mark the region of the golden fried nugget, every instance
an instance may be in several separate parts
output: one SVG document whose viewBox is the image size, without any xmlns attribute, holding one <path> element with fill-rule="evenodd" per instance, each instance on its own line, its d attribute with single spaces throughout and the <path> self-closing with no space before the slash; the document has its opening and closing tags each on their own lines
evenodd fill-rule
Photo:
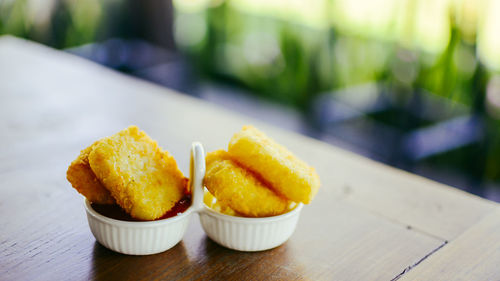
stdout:
<svg viewBox="0 0 500 281">
<path fill-rule="evenodd" d="M 245 126 L 242 130 L 234 135 L 229 143 L 228 150 L 230 157 L 244 167 L 256 173 L 268 182 L 275 191 L 289 199 L 296 202 L 310 203 L 313 198 L 319 189 L 320 183 L 319 177 L 313 168 L 309 166 L 304 162 L 296 157 L 284 147 L 273 140 L 252 126 Z"/>
<path fill-rule="evenodd" d="M 167 151 L 163 151 L 151 138 L 135 126 L 131 126 L 112 136 L 104 138 L 97 143 L 89 155 L 90 167 L 97 177 L 110 192 L 120 206 L 134 218 L 145 220 L 153 220 L 160 217 L 174 206 L 183 196 L 186 190 L 188 181 L 178 168 L 175 160 Z"/>
<path fill-rule="evenodd" d="M 234 216 L 238 216 L 238 214 L 232 209 L 228 206 L 222 203 L 214 197 L 211 193 L 207 191 L 207 192 L 204 193 L 203 202 L 210 208 L 218 212 L 228 215 Z"/>
<path fill-rule="evenodd" d="M 210 192 L 222 205 L 226 205 L 237 212 L 243 215 L 253 217 L 273 216 L 284 213 L 287 209 L 289 203 L 286 199 L 279 196 L 265 186 L 265 184 L 253 175 L 253 174 L 229 159 L 225 151 L 220 150 L 207 154 L 207 166 L 204 184 Z"/>
<path fill-rule="evenodd" d="M 213 151 L 206 154 L 205 159 L 207 169 L 213 162 L 217 161 L 228 160 L 232 160 L 230 156 L 226 151 L 222 150 L 215 150 L 217 151 Z"/>
<path fill-rule="evenodd" d="M 115 201 L 110 192 L 102 185 L 93 172 L 90 167 L 88 159 L 88 155 L 92 150 L 97 142 L 81 151 L 80 156 L 72 162 L 67 171 L 67 179 L 76 190 L 87 198 L 90 202 L 100 204 L 115 204 Z"/>
</svg>

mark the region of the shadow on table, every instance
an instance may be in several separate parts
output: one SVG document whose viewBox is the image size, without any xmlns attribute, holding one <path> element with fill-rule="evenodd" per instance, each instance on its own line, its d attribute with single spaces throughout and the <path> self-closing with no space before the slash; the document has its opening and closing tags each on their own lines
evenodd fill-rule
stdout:
<svg viewBox="0 0 500 281">
<path fill-rule="evenodd" d="M 174 280 L 195 280 L 199 279 L 210 280 L 253 280 L 258 279 L 262 280 L 270 278 L 277 280 L 304 280 L 304 268 L 298 254 L 288 242 L 281 246 L 270 250 L 258 252 L 242 252 L 233 250 L 220 246 L 206 236 L 199 238 L 197 243 L 193 244 L 194 248 L 187 252 L 184 242 L 182 241 L 168 251 L 153 255 L 139 256 L 125 255 L 110 250 L 96 242 L 93 248 L 91 269 L 89 279 L 94 280 L 132 280 L 145 279 Z"/>
<path fill-rule="evenodd" d="M 296 254 L 290 246 L 286 243 L 276 248 L 269 250 L 257 252 L 244 252 L 232 250 L 221 246 L 206 236 L 201 242 L 200 249 L 203 252 L 199 253 L 200 258 L 196 261 L 204 276 L 198 276 L 212 280 L 216 279 L 221 280 L 263 280 L 271 278 L 274 280 L 300 280 L 304 279 L 304 273 L 303 266 L 296 259 Z"/>
<path fill-rule="evenodd" d="M 166 280 L 181 279 L 189 273 L 190 263 L 186 254 L 186 250 L 182 241 L 169 250 L 158 254 L 142 256 L 137 256 L 121 254 L 107 249 L 96 241 L 94 245 L 92 256 L 92 268 L 89 280 L 142 280 L 157 279 Z"/>
</svg>

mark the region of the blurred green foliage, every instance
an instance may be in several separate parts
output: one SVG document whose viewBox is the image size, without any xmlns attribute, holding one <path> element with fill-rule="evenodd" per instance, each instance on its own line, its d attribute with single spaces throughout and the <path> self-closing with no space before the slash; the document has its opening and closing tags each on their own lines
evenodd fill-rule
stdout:
<svg viewBox="0 0 500 281">
<path fill-rule="evenodd" d="M 439 159 L 431 158 L 428 162 L 447 162 L 451 165 L 459 163 L 464 170 L 477 170 L 476 174 L 500 180 L 500 136 L 497 129 L 500 124 L 500 24 L 500 1 L 494 0 L 311 0 L 307 1 L 269 0 L 174 0 L 174 36 L 179 49 L 186 54 L 201 75 L 241 85 L 260 95 L 300 109 L 306 116 L 310 116 L 319 97 L 326 95 L 338 96 L 340 92 L 363 85 L 373 85 L 377 93 L 376 99 L 387 99 L 392 106 L 384 112 L 366 113 L 367 117 L 405 132 L 439 123 L 455 117 L 456 113 L 480 116 L 486 130 L 480 143 L 450 152 L 447 157 Z M 134 13 L 132 0 L 5 0 L 0 2 L 0 34 L 10 34 L 40 42 L 56 48 L 64 49 L 113 37 L 127 37 L 135 32 L 130 19 Z M 446 101 L 431 108 L 408 108 L 424 97 Z M 362 94 L 353 99 L 363 99 Z"/>
<path fill-rule="evenodd" d="M 204 75 L 242 85 L 263 96 L 301 109 L 306 116 L 310 116 L 318 96 L 329 95 L 336 97 L 340 92 L 363 85 L 375 85 L 377 92 L 376 100 L 389 100 L 391 106 L 383 111 L 365 113 L 364 117 L 401 131 L 401 141 L 405 141 L 406 134 L 418 129 L 435 126 L 461 116 L 480 116 L 475 128 L 463 127 L 480 140 L 467 142 L 421 160 L 429 164 L 451 167 L 479 178 L 500 180 L 500 137 L 498 133 L 500 105 L 500 84 L 491 84 L 491 79 L 500 75 L 500 43 L 496 29 L 500 31 L 500 1 L 486 0 L 332 0 L 298 1 L 202 0 L 188 1 L 177 0 L 173 2 L 176 9 L 175 34 L 178 45 L 190 56 Z M 393 146 L 393 152 L 401 154 L 401 144 L 387 141 L 386 145 Z M 425 100 L 437 100 L 441 101 L 429 107 Z M 436 144 L 447 137 L 438 136 Z M 350 99 L 364 99 L 362 95 Z M 465 130 L 464 140 L 469 138 Z"/>
<path fill-rule="evenodd" d="M 83 1 L 71 0 L 57 1 L 53 0 L 45 1 L 15 0 L 17 1 L 4 1 L 0 2 L 0 34 L 8 34 L 37 41 L 58 48 L 63 48 L 80 45 L 95 41 L 98 29 L 101 23 L 103 8 L 103 3 L 97 0 L 87 0 Z"/>
<path fill-rule="evenodd" d="M 268 97 L 305 109 L 317 93 L 348 87 L 370 82 L 386 83 L 403 95 L 417 87 L 472 107 L 478 95 L 484 94 L 484 86 L 479 92 L 475 89 L 478 72 L 486 76 L 497 72 L 500 67 L 493 57 L 486 55 L 479 57 L 476 38 L 481 25 L 479 21 L 482 15 L 466 9 L 472 4 L 477 9 L 487 9 L 489 1 L 434 1 L 420 0 L 394 1 L 390 0 L 366 1 L 353 1 L 360 7 L 354 7 L 346 1 L 315 1 L 290 7 L 285 6 L 291 1 L 254 1 L 238 0 L 216 1 L 173 1 L 177 9 L 176 35 L 180 46 L 200 64 L 205 74 L 221 77 L 240 83 Z M 385 16 L 373 19 L 369 16 L 363 17 L 363 13 L 379 14 L 385 10 Z M 186 18 L 196 19 L 201 22 L 197 25 L 186 24 Z M 314 21 L 306 15 L 319 11 L 320 15 Z M 194 40 L 186 40 L 192 33 L 203 34 Z M 363 3 L 376 9 L 370 12 L 363 8 Z M 353 10 L 360 15 L 347 16 Z M 481 70 L 485 65 L 491 66 L 485 71 Z M 302 13 L 302 18 L 293 16 Z M 308 4 L 320 8 L 309 8 Z M 372 7 L 377 4 L 386 6 Z M 385 24 L 377 24 L 376 20 Z M 276 9 L 280 4 L 282 9 Z"/>
</svg>

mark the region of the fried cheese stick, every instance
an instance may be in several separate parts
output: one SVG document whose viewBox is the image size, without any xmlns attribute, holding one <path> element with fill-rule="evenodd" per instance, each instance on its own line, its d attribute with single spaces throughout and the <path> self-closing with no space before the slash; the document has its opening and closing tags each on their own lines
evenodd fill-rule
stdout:
<svg viewBox="0 0 500 281">
<path fill-rule="evenodd" d="M 88 158 L 89 153 L 92 151 L 97 141 L 95 143 L 81 151 L 79 156 L 72 162 L 67 171 L 67 179 L 76 190 L 87 198 L 90 202 L 100 204 L 115 204 L 115 201 L 111 194 L 101 183 L 91 169 Z"/>
<path fill-rule="evenodd" d="M 285 212 L 289 204 L 288 200 L 279 196 L 270 189 L 260 180 L 253 174 L 230 159 L 226 151 L 218 150 L 207 154 L 206 160 L 207 164 L 206 174 L 204 180 L 204 184 L 210 192 L 221 204 L 226 205 L 240 214 L 251 217 L 261 217 L 277 215 Z"/>
<path fill-rule="evenodd" d="M 296 202 L 310 203 L 313 198 L 319 189 L 320 183 L 319 177 L 314 169 L 298 158 L 285 148 L 252 126 L 245 126 L 242 130 L 234 135 L 231 140 L 228 147 L 228 152 L 232 159 L 236 160 L 242 166 L 256 173 L 271 184 L 272 189 L 289 199 Z"/>
<path fill-rule="evenodd" d="M 149 136 L 135 126 L 131 126 L 114 135 L 102 139 L 96 143 L 88 158 L 92 170 L 100 181 L 110 192 L 120 206 L 134 218 L 145 220 L 153 220 L 160 217 L 169 210 L 182 198 L 187 187 L 188 180 L 178 168 L 175 159 L 167 151 L 163 151 Z"/>
</svg>

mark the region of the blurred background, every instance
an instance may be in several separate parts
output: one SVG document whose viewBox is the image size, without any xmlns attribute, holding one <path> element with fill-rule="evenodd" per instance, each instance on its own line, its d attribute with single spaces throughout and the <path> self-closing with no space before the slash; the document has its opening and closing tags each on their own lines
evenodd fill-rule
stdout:
<svg viewBox="0 0 500 281">
<path fill-rule="evenodd" d="M 8 34 L 36 41 L 96 62 L 105 66 L 221 105 L 230 109 L 347 149 L 385 163 L 465 190 L 500 203 L 500 1 L 492 0 L 184 0 L 169 1 L 165 0 L 0 0 L 0 34 Z"/>
</svg>

